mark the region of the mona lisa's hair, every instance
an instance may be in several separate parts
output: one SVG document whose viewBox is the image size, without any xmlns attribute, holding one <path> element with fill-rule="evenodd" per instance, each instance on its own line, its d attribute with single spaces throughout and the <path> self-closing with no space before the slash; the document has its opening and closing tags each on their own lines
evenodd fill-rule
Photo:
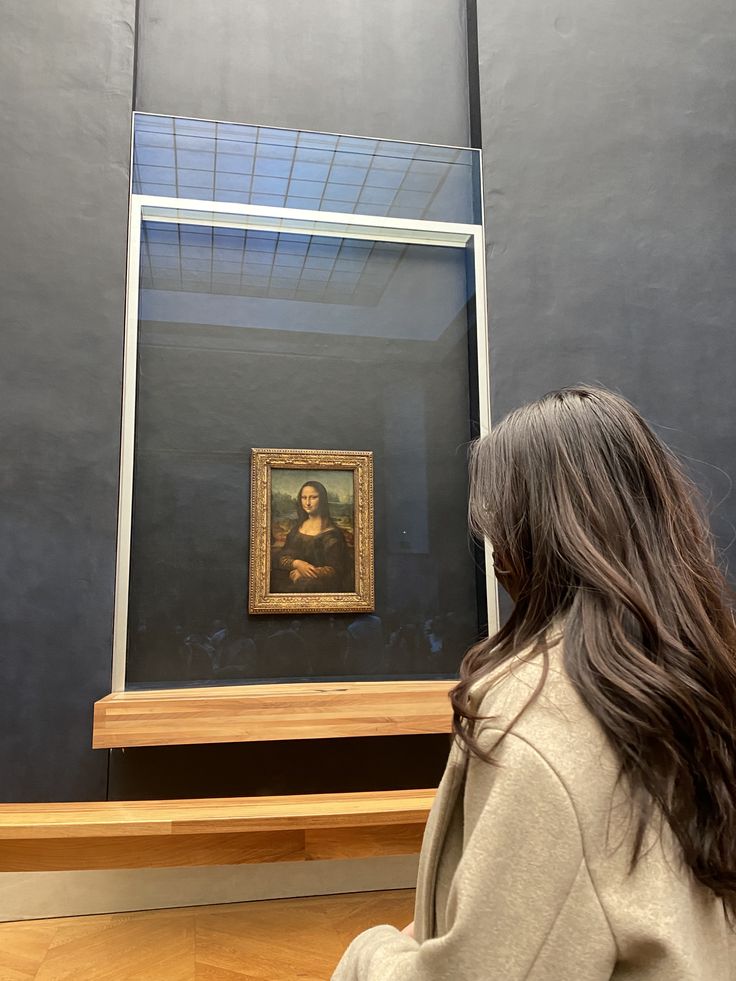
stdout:
<svg viewBox="0 0 736 981">
<path fill-rule="evenodd" d="M 527 648 L 543 652 L 542 678 L 527 707 L 540 692 L 550 663 L 544 637 L 552 622 L 564 618 L 563 665 L 574 687 L 615 748 L 636 809 L 632 868 L 641 856 L 646 828 L 659 812 L 669 824 L 695 877 L 721 897 L 732 921 L 736 913 L 736 634 L 732 595 L 718 562 L 703 503 L 676 459 L 627 400 L 606 390 L 579 386 L 556 391 L 511 413 L 471 450 L 470 528 L 477 537 L 490 539 L 500 571 L 508 575 L 516 601 L 510 617 L 497 633 L 473 647 L 462 662 L 460 681 L 451 694 L 455 734 L 471 753 L 494 762 L 480 747 L 475 724 L 482 718 L 470 709 L 469 693 L 474 684 Z"/>
<path fill-rule="evenodd" d="M 299 490 L 296 497 L 296 504 L 298 520 L 299 523 L 303 522 L 308 516 L 302 506 L 301 499 L 303 491 L 307 487 L 312 487 L 319 493 L 319 504 L 316 515 L 326 520 L 328 524 L 332 524 L 332 518 L 326 489 L 322 483 L 315 481 L 306 481 Z"/>
</svg>

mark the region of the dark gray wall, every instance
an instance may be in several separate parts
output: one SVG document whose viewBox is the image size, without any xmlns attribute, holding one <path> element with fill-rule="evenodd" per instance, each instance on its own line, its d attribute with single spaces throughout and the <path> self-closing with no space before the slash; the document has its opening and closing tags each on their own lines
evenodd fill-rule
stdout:
<svg viewBox="0 0 736 981">
<path fill-rule="evenodd" d="M 489 230 L 490 289 L 495 415 L 549 388 L 583 379 L 603 381 L 633 398 L 679 449 L 710 464 L 696 468 L 704 484 L 722 496 L 727 482 L 717 467 L 734 473 L 734 241 L 734 91 L 731 8 L 726 0 L 577 6 L 481 2 L 479 12 L 480 85 Z M 3 220 L 0 242 L 0 288 L 2 292 L 0 454 L 0 679 L 3 701 L 0 767 L 3 800 L 90 798 L 104 795 L 107 755 L 89 751 L 92 701 L 108 690 L 114 558 L 129 118 L 133 69 L 133 0 L 68 1 L 64 6 L 16 4 L 6 10 L 0 44 Z M 449 143 L 469 142 L 463 3 L 396 0 L 193 4 L 193 0 L 141 0 L 138 102 L 139 109 Z M 140 750 L 139 762 L 116 770 L 118 795 L 155 794 L 165 754 Z M 725 541 L 736 514 L 731 500 L 721 508 L 718 528 Z M 184 790 L 195 756 L 175 751 Z M 423 770 L 442 755 L 430 736 Z M 406 747 L 407 775 L 417 747 Z M 334 759 L 351 762 L 349 746 Z"/>
<path fill-rule="evenodd" d="M 45 4 L 42 16 L 35 4 L 6 4 L 0 45 L 0 130 L 2 134 L 2 230 L 0 236 L 0 391 L 3 397 L 0 418 L 0 689 L 0 795 L 3 800 L 84 799 L 105 795 L 107 755 L 90 750 L 92 702 L 109 690 L 119 432 L 121 360 L 133 51 L 134 0 L 69 0 L 63 5 Z"/>
<path fill-rule="evenodd" d="M 736 212 L 736 94 L 733 5 L 729 0 L 623 0 L 615 4 L 492 3 L 481 0 L 478 9 L 481 111 L 488 232 L 489 293 L 495 417 L 550 389 L 579 381 L 599 381 L 632 398 L 671 444 L 693 460 L 693 470 L 716 505 L 730 487 L 725 472 L 736 475 L 736 384 L 736 286 L 733 223 Z M 723 545 L 730 541 L 736 521 L 736 500 L 733 495 L 715 513 L 714 524 Z"/>
<path fill-rule="evenodd" d="M 255 2 L 224 0 L 207 4 L 197 0 L 141 0 L 136 108 L 142 111 L 455 145 L 469 144 L 467 45 L 464 0 L 262 0 Z"/>
<path fill-rule="evenodd" d="M 108 754 L 90 750 L 93 702 L 109 691 L 117 492 L 129 146 L 136 29 L 134 0 L 69 0 L 64 4 L 7 4 L 0 39 L 3 223 L 0 235 L 0 395 L 0 693 L 0 800 L 92 799 L 105 796 Z M 335 3 L 274 0 L 259 3 L 140 0 L 138 109 L 455 144 L 469 141 L 464 0 Z M 113 771 L 114 794 L 155 794 L 164 758 L 141 751 L 145 763 Z M 405 749 L 408 786 L 441 761 L 447 744 L 416 737 L 428 749 L 423 768 L 412 766 L 419 742 Z M 232 786 L 233 756 L 253 757 L 247 746 L 222 756 L 210 786 Z M 184 772 L 198 761 L 176 752 Z M 400 766 L 389 780 L 401 782 Z"/>
<path fill-rule="evenodd" d="M 465 0 L 343 0 L 337 3 L 326 0 L 272 0 L 256 3 L 227 0 L 207 5 L 191 0 L 142 0 L 139 9 L 136 108 L 141 111 L 456 145 L 470 142 Z M 175 795 L 258 793 L 268 786 L 280 793 L 308 788 L 322 791 L 350 789 L 349 774 L 357 764 L 367 786 L 421 786 L 440 775 L 449 746 L 445 736 L 392 740 L 340 740 L 311 744 L 182 748 L 171 752 L 149 749 L 113 754 L 110 784 L 111 797 L 142 797 L 161 784 L 161 770 L 177 773 L 169 791 Z M 304 759 L 312 759 L 315 771 L 304 774 Z"/>
</svg>

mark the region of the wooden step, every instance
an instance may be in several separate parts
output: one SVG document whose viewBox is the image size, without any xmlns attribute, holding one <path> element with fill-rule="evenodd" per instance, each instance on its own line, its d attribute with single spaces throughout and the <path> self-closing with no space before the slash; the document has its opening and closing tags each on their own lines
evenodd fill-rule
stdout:
<svg viewBox="0 0 736 981">
<path fill-rule="evenodd" d="M 34 804 L 0 805 L 0 871 L 37 871 L 218 865 L 284 861 L 302 861 L 413 854 L 418 851 L 435 791 L 430 789 L 315 795 L 192 800 Z"/>
<path fill-rule="evenodd" d="M 392 682 L 293 683 L 115 692 L 97 701 L 94 708 L 93 749 L 258 741 L 436 733 L 452 731 L 452 713 L 448 693 L 456 682 L 448 679 Z"/>
</svg>

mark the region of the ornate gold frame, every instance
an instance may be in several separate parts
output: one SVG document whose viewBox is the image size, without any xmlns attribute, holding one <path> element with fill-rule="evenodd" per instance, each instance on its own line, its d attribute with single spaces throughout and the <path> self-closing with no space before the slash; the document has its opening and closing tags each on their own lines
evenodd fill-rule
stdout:
<svg viewBox="0 0 736 981">
<path fill-rule="evenodd" d="M 373 453 L 369 451 L 352 451 L 253 449 L 251 463 L 251 517 L 249 595 L 249 610 L 250 614 L 372 612 L 375 607 L 373 498 Z M 355 592 L 343 593 L 286 594 L 270 592 L 271 547 L 271 472 L 276 468 L 314 470 L 352 470 L 354 478 Z"/>
</svg>

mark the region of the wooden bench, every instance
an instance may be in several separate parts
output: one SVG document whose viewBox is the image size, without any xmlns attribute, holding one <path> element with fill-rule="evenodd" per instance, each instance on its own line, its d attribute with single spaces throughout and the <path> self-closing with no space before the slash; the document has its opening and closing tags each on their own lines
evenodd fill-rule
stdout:
<svg viewBox="0 0 736 981">
<path fill-rule="evenodd" d="M 253 863 L 288 862 L 414 854 L 419 850 L 425 823 L 436 791 L 431 789 L 315 795 L 185 800 L 0 805 L 0 871 L 44 871 L 229 865 Z"/>
</svg>

